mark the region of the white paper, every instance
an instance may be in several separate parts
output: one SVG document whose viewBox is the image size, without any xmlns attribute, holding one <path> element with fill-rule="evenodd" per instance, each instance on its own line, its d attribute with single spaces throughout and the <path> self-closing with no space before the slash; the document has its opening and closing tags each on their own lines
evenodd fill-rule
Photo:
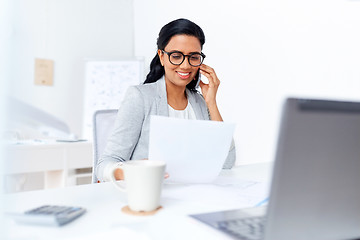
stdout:
<svg viewBox="0 0 360 240">
<path fill-rule="evenodd" d="M 168 181 L 186 183 L 208 183 L 213 181 L 218 176 L 227 157 L 231 144 L 233 133 L 235 128 L 235 124 L 221 122 L 200 120 L 190 120 L 156 116 L 152 116 L 150 124 L 149 160 L 161 160 L 167 163 L 166 171 L 170 176 Z"/>
<path fill-rule="evenodd" d="M 194 184 L 164 185 L 164 190 L 161 196 L 166 199 L 179 200 L 183 202 L 192 202 L 198 204 L 204 204 L 218 206 L 225 206 L 229 208 L 243 208 L 259 206 L 259 203 L 263 202 L 268 196 L 268 183 L 249 181 L 245 180 L 240 184 L 231 185 L 229 184 L 225 185 L 211 184 Z M 260 205 L 265 205 L 265 203 Z"/>
</svg>

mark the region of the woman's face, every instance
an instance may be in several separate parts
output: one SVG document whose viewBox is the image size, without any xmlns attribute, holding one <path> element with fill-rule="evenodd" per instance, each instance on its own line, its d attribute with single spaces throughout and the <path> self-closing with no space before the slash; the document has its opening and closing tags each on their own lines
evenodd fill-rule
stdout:
<svg viewBox="0 0 360 240">
<path fill-rule="evenodd" d="M 200 66 L 195 67 L 190 65 L 187 56 L 181 65 L 173 65 L 169 60 L 169 56 L 165 53 L 158 49 L 158 54 L 160 58 L 161 63 L 164 67 L 165 71 L 165 80 L 169 83 L 179 86 L 184 87 L 188 84 L 194 79 L 197 72 Z M 169 42 L 163 51 L 170 52 L 177 51 L 181 52 L 186 55 L 193 53 L 201 53 L 201 46 L 200 42 L 197 37 L 186 35 L 176 35 L 171 38 Z"/>
</svg>

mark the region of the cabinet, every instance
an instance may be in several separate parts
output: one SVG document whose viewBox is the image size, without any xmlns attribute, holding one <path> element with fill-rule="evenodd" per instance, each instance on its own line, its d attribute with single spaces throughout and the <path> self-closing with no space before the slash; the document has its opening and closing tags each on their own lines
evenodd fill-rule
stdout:
<svg viewBox="0 0 360 240">
<path fill-rule="evenodd" d="M 42 184 L 44 189 L 68 186 L 76 185 L 80 183 L 91 183 L 93 157 L 92 142 L 87 141 L 81 142 L 57 142 L 54 140 L 28 140 L 6 145 L 5 150 L 5 164 L 3 172 L 5 177 L 18 176 L 37 173 L 42 175 Z M 31 179 L 26 178 L 24 183 L 27 181 L 31 181 Z M 21 186 L 17 186 L 16 188 L 22 190 Z"/>
</svg>

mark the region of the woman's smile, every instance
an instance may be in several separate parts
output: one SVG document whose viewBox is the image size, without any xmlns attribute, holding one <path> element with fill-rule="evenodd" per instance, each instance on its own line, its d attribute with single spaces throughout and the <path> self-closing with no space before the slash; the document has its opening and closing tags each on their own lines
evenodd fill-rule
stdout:
<svg viewBox="0 0 360 240">
<path fill-rule="evenodd" d="M 188 79 L 190 75 L 190 72 L 183 72 L 177 71 L 177 73 L 181 79 Z"/>
</svg>

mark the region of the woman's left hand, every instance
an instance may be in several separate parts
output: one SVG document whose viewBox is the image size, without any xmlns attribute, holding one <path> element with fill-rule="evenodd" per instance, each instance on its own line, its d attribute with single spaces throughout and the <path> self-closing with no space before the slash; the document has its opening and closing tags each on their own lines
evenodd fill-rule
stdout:
<svg viewBox="0 0 360 240">
<path fill-rule="evenodd" d="M 203 63 L 200 67 L 200 73 L 206 77 L 209 81 L 209 82 L 210 83 L 206 84 L 201 81 L 200 81 L 199 85 L 201 88 L 201 90 L 207 104 L 216 104 L 216 96 L 218 88 L 220 84 L 220 81 L 217 76 L 213 68 L 210 67 L 204 64 Z"/>
</svg>

